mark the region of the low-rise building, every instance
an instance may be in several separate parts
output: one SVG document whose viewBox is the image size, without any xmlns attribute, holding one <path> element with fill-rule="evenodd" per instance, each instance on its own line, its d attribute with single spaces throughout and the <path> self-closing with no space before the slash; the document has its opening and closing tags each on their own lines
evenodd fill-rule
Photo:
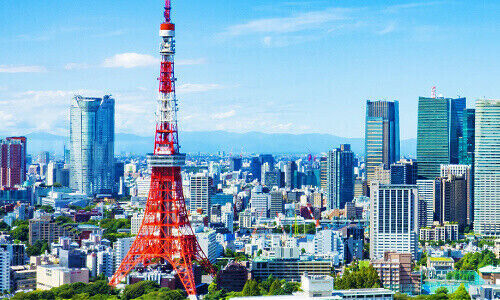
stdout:
<svg viewBox="0 0 500 300">
<path fill-rule="evenodd" d="M 32 265 L 21 265 L 17 266 L 11 266 L 11 290 L 13 291 L 24 290 L 22 291 L 31 290 L 36 290 L 36 266 Z"/>
<path fill-rule="evenodd" d="M 384 259 L 372 261 L 373 266 L 377 272 L 384 287 L 392 290 L 410 294 L 420 294 L 421 288 L 421 276 L 419 272 L 412 272 L 412 256 L 410 253 L 406 253 L 384 252 Z"/>
<path fill-rule="evenodd" d="M 242 291 L 245 284 L 248 279 L 248 271 L 246 267 L 238 263 L 234 262 L 229 262 L 223 269 L 218 272 L 217 277 L 217 286 L 220 288 L 225 290 L 229 292 L 233 291 L 238 292 Z"/>
<path fill-rule="evenodd" d="M 448 273 L 454 270 L 454 261 L 452 258 L 446 257 L 429 257 L 427 260 L 427 273 L 429 278 L 433 278 L 436 277 L 441 278 L 445 278 Z"/>
<path fill-rule="evenodd" d="M 489 265 L 478 269 L 478 274 L 489 284 L 500 284 L 500 267 L 496 267 L 491 265 Z"/>
<path fill-rule="evenodd" d="M 252 261 L 251 266 L 251 272 L 252 278 L 263 280 L 267 279 L 271 275 L 276 278 L 283 279 L 287 281 L 293 281 L 298 282 L 301 280 L 301 276 L 306 272 L 311 275 L 329 275 L 331 272 L 332 264 L 331 260 L 320 260 L 307 257 L 308 258 L 292 259 L 271 259 L 257 258 Z"/>
<path fill-rule="evenodd" d="M 78 230 L 74 227 L 64 224 L 53 219 L 51 215 L 43 215 L 38 218 L 29 220 L 29 244 L 34 244 L 37 240 L 46 241 L 49 243 L 55 242 L 59 240 L 59 237 L 70 237 L 74 241 L 79 241 L 79 234 Z"/>
<path fill-rule="evenodd" d="M 444 242 L 449 241 L 455 241 L 459 239 L 459 225 L 455 223 L 446 223 L 442 226 L 434 226 L 430 228 L 421 228 L 419 234 L 420 240 L 425 241 L 433 241 L 437 242 L 442 241 Z"/>
<path fill-rule="evenodd" d="M 69 284 L 77 282 L 89 283 L 89 270 L 86 268 L 71 268 L 63 267 L 59 265 L 38 265 L 36 273 L 36 289 L 47 290 L 58 287 L 64 284 Z"/>
<path fill-rule="evenodd" d="M 306 271 L 301 277 L 301 288 L 303 291 L 305 296 L 311 297 L 315 297 L 330 296 L 332 295 L 334 281 L 332 276 L 327 275 L 321 276 L 323 275 L 309 275 Z"/>
</svg>

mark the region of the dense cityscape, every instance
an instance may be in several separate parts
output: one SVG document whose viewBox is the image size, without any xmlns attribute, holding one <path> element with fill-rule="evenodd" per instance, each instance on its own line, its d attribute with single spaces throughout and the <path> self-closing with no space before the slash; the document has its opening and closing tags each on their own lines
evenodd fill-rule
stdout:
<svg viewBox="0 0 500 300">
<path fill-rule="evenodd" d="M 76 94 L 68 98 L 69 135 L 62 149 L 53 152 L 48 140 L 45 150 L 34 153 L 24 132 L 0 138 L 0 293 L 8 299 L 326 299 L 500 299 L 500 114 L 500 99 L 449 97 L 438 94 L 435 87 L 429 87 L 429 95 L 415 95 L 417 124 L 416 152 L 402 150 L 403 129 L 399 121 L 410 116 L 400 114 L 400 100 L 373 99 L 364 101 L 365 115 L 350 116 L 352 122 L 364 123 L 364 149 L 359 151 L 348 143 L 333 144 L 319 152 L 202 152 L 182 153 L 182 121 L 178 125 L 174 67 L 175 27 L 170 14 L 176 7 L 166 0 L 160 28 L 159 93 L 156 111 L 152 107 L 145 119 L 156 117 L 155 134 L 151 133 L 151 153 L 116 152 L 116 103 L 119 97 Z"/>
</svg>

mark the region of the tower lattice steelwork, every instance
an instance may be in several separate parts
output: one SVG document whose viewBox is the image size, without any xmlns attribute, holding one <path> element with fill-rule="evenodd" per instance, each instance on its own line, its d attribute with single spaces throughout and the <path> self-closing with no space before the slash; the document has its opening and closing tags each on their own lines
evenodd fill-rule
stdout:
<svg viewBox="0 0 500 300">
<path fill-rule="evenodd" d="M 193 267 L 193 263 L 197 262 L 211 274 L 215 274 L 215 269 L 210 263 L 200 247 L 189 221 L 183 194 L 181 174 L 181 167 L 185 161 L 185 154 L 181 154 L 179 150 L 177 120 L 177 102 L 175 92 L 174 59 L 175 49 L 175 26 L 171 21 L 171 5 L 170 0 L 165 1 L 165 22 L 161 24 L 160 29 L 161 44 L 160 53 L 162 57 L 159 81 L 159 93 L 154 150 L 153 154 L 148 155 L 148 163 L 152 171 L 150 189 L 143 220 L 135 240 L 116 272 L 111 279 L 110 284 L 115 286 L 121 282 L 134 267 L 139 266 L 144 267 L 165 264 L 170 264 L 177 273 L 187 292 L 192 297 L 196 297 L 196 291 Z"/>
</svg>

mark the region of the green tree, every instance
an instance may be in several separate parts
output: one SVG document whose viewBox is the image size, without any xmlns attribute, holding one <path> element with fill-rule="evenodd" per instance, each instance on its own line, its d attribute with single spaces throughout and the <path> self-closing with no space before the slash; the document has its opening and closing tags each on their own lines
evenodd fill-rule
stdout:
<svg viewBox="0 0 500 300">
<path fill-rule="evenodd" d="M 123 300 L 127 300 L 134 299 L 141 297 L 143 295 L 153 292 L 158 291 L 158 286 L 156 282 L 152 281 L 141 281 L 131 285 L 127 285 L 123 291 L 122 298 Z"/>
<path fill-rule="evenodd" d="M 0 231 L 10 231 L 10 227 L 11 228 L 8 224 L 3 221 L 0 221 Z"/>
<path fill-rule="evenodd" d="M 258 284 L 257 281 L 253 280 L 248 280 L 245 284 L 245 285 L 241 293 L 242 293 L 242 296 L 260 296 L 260 289 Z"/>
<path fill-rule="evenodd" d="M 282 295 L 284 294 L 284 290 L 282 286 L 283 286 L 284 282 L 280 281 L 279 279 L 275 279 L 271 285 L 269 289 L 268 295 Z"/>
<path fill-rule="evenodd" d="M 24 224 L 16 227 L 12 230 L 10 231 L 10 235 L 14 240 L 18 240 L 22 242 L 27 242 L 29 238 L 29 226 Z"/>
<path fill-rule="evenodd" d="M 378 274 L 371 264 L 367 267 L 363 266 L 359 268 L 358 264 L 354 264 L 350 267 L 345 269 L 344 273 L 342 277 L 336 277 L 334 284 L 336 289 L 351 289 L 372 288 L 376 288 L 381 287 L 381 283 Z"/>
<path fill-rule="evenodd" d="M 283 294 L 286 295 L 291 295 L 291 294 L 300 290 L 300 283 L 296 282 L 287 282 L 283 284 Z"/>
<path fill-rule="evenodd" d="M 449 296 L 449 299 L 452 300 L 466 300 L 471 299 L 470 295 L 469 294 L 465 288 L 464 284 L 461 284 L 457 290 Z"/>
<path fill-rule="evenodd" d="M 48 243 L 46 241 L 38 240 L 32 245 L 29 245 L 26 250 L 27 255 L 30 256 L 36 256 L 40 255 L 49 249 Z"/>
</svg>

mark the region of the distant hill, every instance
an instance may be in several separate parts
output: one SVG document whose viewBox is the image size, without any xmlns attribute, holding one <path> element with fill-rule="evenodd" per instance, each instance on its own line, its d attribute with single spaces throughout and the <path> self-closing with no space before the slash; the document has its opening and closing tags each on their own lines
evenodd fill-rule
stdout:
<svg viewBox="0 0 500 300">
<path fill-rule="evenodd" d="M 364 138 L 348 138 L 327 134 L 270 134 L 257 132 L 239 133 L 220 131 L 208 131 L 204 132 L 182 132 L 179 137 L 183 153 L 214 153 L 218 151 L 229 153 L 319 153 L 324 152 L 343 143 L 349 143 L 355 153 L 362 155 L 364 151 Z M 36 132 L 25 135 L 28 139 L 28 153 L 37 154 L 41 151 L 49 151 L 61 155 L 65 144 L 69 147 L 69 137 L 42 132 Z M 115 154 L 132 153 L 143 154 L 151 152 L 153 147 L 153 136 L 145 137 L 132 134 L 116 133 Z M 401 154 L 414 156 L 416 152 L 416 139 L 409 139 L 401 141 Z"/>
</svg>

